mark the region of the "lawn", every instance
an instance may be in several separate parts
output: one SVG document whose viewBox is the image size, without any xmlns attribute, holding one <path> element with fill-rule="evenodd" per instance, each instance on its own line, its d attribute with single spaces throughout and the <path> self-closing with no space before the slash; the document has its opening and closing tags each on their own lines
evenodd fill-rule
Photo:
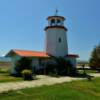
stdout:
<svg viewBox="0 0 100 100">
<path fill-rule="evenodd" d="M 96 78 L 91 81 L 86 80 L 76 81 L 60 84 L 58 84 L 50 86 L 44 86 L 36 88 L 30 88 L 16 91 L 12 91 L 6 92 L 0 94 L 0 100 L 100 100 L 100 78 Z"/>
<path fill-rule="evenodd" d="M 91 70 L 85 69 L 85 72 L 88 74 L 91 73 L 98 73 L 98 71 L 96 70 Z M 78 70 L 80 74 L 81 72 L 81 75 L 84 71 L 82 70 Z"/>
<path fill-rule="evenodd" d="M 0 83 L 3 82 L 8 82 L 21 81 L 24 79 L 16 77 L 11 76 L 8 70 L 6 69 L 0 69 Z"/>
</svg>

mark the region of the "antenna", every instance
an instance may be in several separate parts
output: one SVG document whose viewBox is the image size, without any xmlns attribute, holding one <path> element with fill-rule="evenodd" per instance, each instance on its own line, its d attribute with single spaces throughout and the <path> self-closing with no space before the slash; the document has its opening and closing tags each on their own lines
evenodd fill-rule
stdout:
<svg viewBox="0 0 100 100">
<path fill-rule="evenodd" d="M 59 15 L 58 14 L 58 9 L 56 8 L 55 12 L 55 16 Z"/>
</svg>

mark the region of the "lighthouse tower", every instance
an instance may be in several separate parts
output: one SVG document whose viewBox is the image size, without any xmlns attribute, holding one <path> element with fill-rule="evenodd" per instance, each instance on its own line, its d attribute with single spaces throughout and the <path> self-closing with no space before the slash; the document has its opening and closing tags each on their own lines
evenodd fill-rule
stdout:
<svg viewBox="0 0 100 100">
<path fill-rule="evenodd" d="M 48 54 L 53 56 L 60 57 L 60 56 L 63 57 L 66 55 L 68 55 L 68 47 L 67 40 L 67 36 L 66 32 L 67 34 L 67 29 L 64 25 L 65 18 L 62 16 L 58 16 L 58 11 L 55 12 L 57 13 L 53 16 L 50 16 L 47 18 L 48 22 L 48 26 L 45 27 L 45 39 L 46 37 L 45 44 L 45 50 L 47 54 L 48 52 Z"/>
</svg>

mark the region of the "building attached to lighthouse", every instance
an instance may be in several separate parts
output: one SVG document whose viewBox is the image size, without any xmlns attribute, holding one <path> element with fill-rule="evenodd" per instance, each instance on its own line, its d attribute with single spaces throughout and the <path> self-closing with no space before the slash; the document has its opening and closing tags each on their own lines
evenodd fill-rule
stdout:
<svg viewBox="0 0 100 100">
<path fill-rule="evenodd" d="M 45 50 L 42 52 L 35 51 L 25 50 L 21 50 L 13 49 L 6 54 L 5 57 L 10 57 L 12 61 L 11 74 L 16 74 L 15 65 L 17 61 L 23 57 L 28 57 L 29 59 L 29 57 L 33 58 L 33 65 L 32 63 L 33 68 L 34 70 L 34 68 L 38 70 L 41 69 L 43 69 L 48 61 L 52 60 L 52 57 L 50 56 L 59 57 L 63 57 L 68 60 L 72 63 L 73 67 L 76 67 L 76 58 L 78 58 L 78 55 L 73 54 L 69 54 L 68 49 L 67 34 L 68 29 L 66 28 L 64 24 L 65 18 L 62 16 L 58 16 L 56 11 L 56 14 L 54 16 L 50 16 L 47 18 L 48 24 L 45 28 L 44 31 L 45 29 L 45 44 L 44 42 Z"/>
</svg>

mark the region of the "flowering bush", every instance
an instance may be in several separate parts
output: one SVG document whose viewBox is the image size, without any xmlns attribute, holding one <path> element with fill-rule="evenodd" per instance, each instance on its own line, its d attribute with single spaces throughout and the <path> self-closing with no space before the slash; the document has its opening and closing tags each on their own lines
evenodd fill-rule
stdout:
<svg viewBox="0 0 100 100">
<path fill-rule="evenodd" d="M 27 69 L 26 69 L 22 71 L 22 75 L 25 81 L 26 80 L 32 80 L 33 79 L 32 76 L 32 71 Z"/>
</svg>

